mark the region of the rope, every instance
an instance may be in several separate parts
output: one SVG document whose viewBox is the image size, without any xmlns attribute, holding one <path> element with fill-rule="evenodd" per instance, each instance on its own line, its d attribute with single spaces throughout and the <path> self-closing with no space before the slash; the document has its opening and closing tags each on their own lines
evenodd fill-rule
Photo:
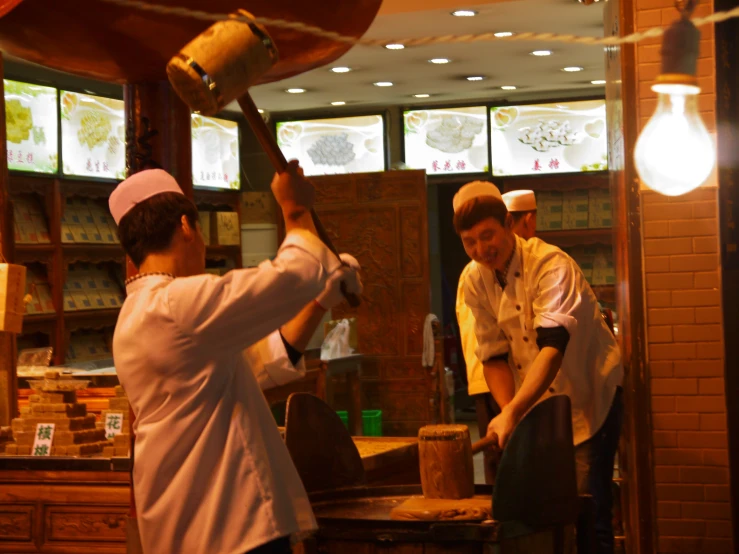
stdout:
<svg viewBox="0 0 739 554">
<path fill-rule="evenodd" d="M 645 39 L 659 37 L 664 33 L 665 28 L 657 27 L 621 37 L 585 37 L 567 34 L 522 32 L 506 37 L 495 37 L 493 32 L 477 34 L 433 36 L 409 39 L 399 39 L 395 40 L 358 38 L 347 36 L 312 25 L 300 22 L 262 17 L 251 18 L 222 13 L 215 13 L 181 7 L 169 7 L 137 0 L 98 0 L 106 3 L 138 10 L 214 22 L 231 19 L 278 28 L 292 30 L 343 43 L 373 47 L 383 47 L 388 44 L 402 44 L 406 47 L 422 46 L 432 44 L 487 42 L 495 40 L 520 41 L 539 41 L 591 45 L 613 46 L 621 44 L 633 44 Z M 705 17 L 692 18 L 692 22 L 698 27 L 739 17 L 739 6 L 728 11 L 714 13 Z"/>
</svg>

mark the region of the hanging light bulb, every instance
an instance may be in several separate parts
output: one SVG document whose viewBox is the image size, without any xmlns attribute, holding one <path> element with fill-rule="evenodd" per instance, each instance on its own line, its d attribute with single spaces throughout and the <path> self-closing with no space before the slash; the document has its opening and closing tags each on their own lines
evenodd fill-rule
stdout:
<svg viewBox="0 0 739 554">
<path fill-rule="evenodd" d="M 642 131 L 637 141 L 634 154 L 636 168 L 642 181 L 650 188 L 665 195 L 676 196 L 684 194 L 700 186 L 711 174 L 715 161 L 715 154 L 713 142 L 697 110 L 697 97 L 701 88 L 697 85 L 696 72 L 700 33 L 689 19 L 695 4 L 694 0 L 676 3 L 682 17 L 665 31 L 662 46 L 662 71 L 652 88 L 658 95 L 657 109 Z"/>
</svg>

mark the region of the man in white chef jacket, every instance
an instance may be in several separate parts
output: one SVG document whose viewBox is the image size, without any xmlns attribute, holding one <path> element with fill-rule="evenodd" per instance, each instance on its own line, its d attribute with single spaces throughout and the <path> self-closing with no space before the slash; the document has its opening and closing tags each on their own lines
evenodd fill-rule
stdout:
<svg viewBox="0 0 739 554">
<path fill-rule="evenodd" d="M 478 342 L 477 357 L 482 360 L 485 380 L 502 412 L 490 422 L 488 432 L 498 434 L 500 446 L 504 447 L 516 425 L 536 403 L 552 395 L 565 394 L 570 397 L 579 489 L 593 496 L 596 506 L 596 532 L 600 553 L 613 553 L 612 508 L 612 472 L 621 426 L 623 369 L 618 345 L 602 318 L 596 298 L 576 263 L 561 250 L 536 238 L 526 240 L 513 234 L 513 223 L 498 190 L 493 184 L 477 181 L 463 186 L 453 198 L 454 224 L 467 253 L 476 263 L 465 279 L 465 301 L 475 318 L 475 334 Z"/>
<path fill-rule="evenodd" d="M 490 393 L 490 388 L 486 382 L 482 364 L 476 356 L 478 345 L 474 330 L 475 323 L 474 316 L 464 300 L 464 285 L 467 275 L 476 262 L 472 261 L 462 271 L 458 284 L 456 303 L 456 313 L 459 326 L 462 350 L 465 361 L 469 395 L 474 398 L 480 436 L 484 436 L 490 422 L 501 410 Z M 530 190 L 515 190 L 502 195 L 503 200 L 513 220 L 513 233 L 527 240 L 535 235 L 536 225 L 536 202 L 534 192 Z M 483 451 L 486 484 L 493 484 L 494 478 L 491 463 L 493 454 L 487 449 Z"/>
<path fill-rule="evenodd" d="M 285 173 L 275 177 L 271 187 L 285 217 L 286 236 L 275 259 L 250 269 L 234 270 L 221 277 L 205 273 L 205 246 L 195 205 L 183 195 L 174 178 L 162 170 L 141 171 L 122 182 L 110 197 L 110 210 L 118 226 L 122 247 L 141 273 L 127 281 L 127 297 L 120 312 L 113 341 L 114 360 L 120 381 L 127 393 L 136 418 L 134 488 L 141 542 L 145 554 L 265 554 L 290 552 L 290 535 L 316 528 L 308 498 L 261 390 L 299 378 L 305 370 L 301 354 L 326 310 L 341 302 L 340 282 L 344 282 L 349 292 L 362 293 L 355 259 L 342 255 L 343 266 L 318 238 L 310 214 L 315 192 L 293 161 Z"/>
</svg>

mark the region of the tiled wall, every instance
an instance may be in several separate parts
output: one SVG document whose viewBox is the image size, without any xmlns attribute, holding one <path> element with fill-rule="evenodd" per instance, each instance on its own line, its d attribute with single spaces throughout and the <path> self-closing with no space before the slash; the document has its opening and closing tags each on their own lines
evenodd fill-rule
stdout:
<svg viewBox="0 0 739 554">
<path fill-rule="evenodd" d="M 717 189 L 703 188 L 681 197 L 669 198 L 650 191 L 642 192 L 643 240 L 652 418 L 657 510 L 658 552 L 663 553 L 732 553 L 729 494 L 729 473 L 727 448 L 718 238 Z M 659 39 L 640 42 L 637 48 L 639 117 L 642 127 L 656 108 L 656 95 L 649 89 L 660 70 Z M 702 27 L 698 76 L 702 91 L 699 100 L 701 114 L 710 132 L 715 131 L 715 68 L 713 27 Z M 638 30 L 669 24 L 678 16 L 671 0 L 636 0 Z M 710 14 L 713 2 L 702 0 L 695 11 L 696 16 Z"/>
</svg>

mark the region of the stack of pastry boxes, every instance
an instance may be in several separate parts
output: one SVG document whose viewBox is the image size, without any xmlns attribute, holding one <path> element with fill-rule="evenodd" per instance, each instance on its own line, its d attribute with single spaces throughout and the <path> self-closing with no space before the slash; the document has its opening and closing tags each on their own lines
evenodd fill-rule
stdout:
<svg viewBox="0 0 739 554">
<path fill-rule="evenodd" d="M 124 300 L 124 295 L 122 289 L 110 276 L 107 269 L 88 264 L 79 263 L 69 267 L 67 278 L 63 289 L 64 311 L 89 310 L 94 309 L 119 308 Z"/>
<path fill-rule="evenodd" d="M 542 191 L 536 193 L 537 210 L 537 231 L 549 231 L 553 230 L 611 228 L 612 224 L 612 214 L 610 193 L 608 189 L 592 189 L 588 190 L 574 190 L 565 192 L 553 191 Z"/>
<path fill-rule="evenodd" d="M 107 457 L 120 456 L 128 456 L 130 443 L 130 420 L 129 416 L 130 410 L 130 404 L 122 386 L 116 386 L 115 391 L 116 397 L 109 399 L 109 409 L 101 412 L 101 418 L 97 425 L 98 429 L 103 429 L 106 433 L 109 440 L 112 440 L 112 444 L 103 448 L 103 456 Z M 108 419 L 107 415 L 113 413 L 122 414 L 120 429 L 106 429 L 105 426 Z M 113 433 L 117 430 L 118 434 Z"/>
<path fill-rule="evenodd" d="M 50 243 L 50 239 L 48 226 L 41 203 L 38 198 L 32 195 L 22 195 L 13 198 L 14 231 L 16 243 L 25 244 L 37 244 Z"/>
<path fill-rule="evenodd" d="M 116 225 L 107 209 L 102 205 L 90 199 L 78 197 L 67 197 L 65 203 L 65 207 L 61 222 L 61 239 L 63 243 L 118 244 Z"/>
<path fill-rule="evenodd" d="M 32 299 L 26 306 L 25 314 L 32 314 L 55 313 L 55 310 L 52 298 L 50 286 L 43 272 L 35 265 L 27 266 L 26 279 L 26 293 L 31 295 Z"/>
<path fill-rule="evenodd" d="M 46 372 L 45 377 L 45 385 L 33 390 L 33 394 L 29 398 L 29 405 L 21 408 L 21 417 L 12 420 L 11 424 L 14 440 L 5 447 L 5 453 L 11 455 L 30 455 L 38 424 L 55 424 L 51 455 L 62 456 L 79 456 L 99 454 L 110 444 L 106 439 L 106 431 L 97 428 L 95 414 L 87 414 L 86 405 L 78 402 L 74 387 L 65 383 L 66 379 L 55 372 Z"/>
</svg>

